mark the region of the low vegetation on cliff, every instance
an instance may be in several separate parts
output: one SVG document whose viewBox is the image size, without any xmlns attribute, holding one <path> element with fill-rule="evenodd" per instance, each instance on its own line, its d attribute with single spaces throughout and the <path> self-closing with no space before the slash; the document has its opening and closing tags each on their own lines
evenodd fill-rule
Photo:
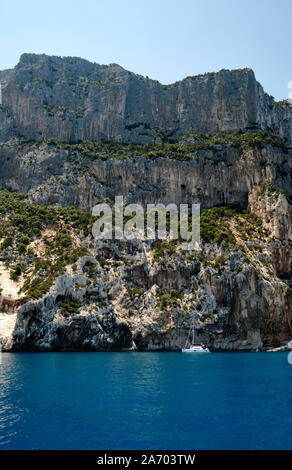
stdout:
<svg viewBox="0 0 292 470">
<path fill-rule="evenodd" d="M 201 250 L 185 251 L 181 249 L 181 240 L 144 241 L 134 244 L 111 240 L 95 244 L 91 232 L 93 218 L 89 213 L 72 208 L 45 206 L 30 202 L 23 194 L 0 191 L 0 209 L 1 223 L 0 255 L 1 275 L 3 280 L 3 268 L 10 276 L 10 282 L 18 286 L 18 299 L 23 305 L 23 321 L 35 322 L 43 343 L 42 335 L 46 334 L 55 341 L 54 325 L 70 336 L 70 325 L 76 324 L 76 338 L 81 341 L 84 330 L 97 323 L 108 333 L 111 329 L 112 321 L 124 322 L 134 335 L 136 345 L 142 349 L 150 342 L 154 331 L 160 348 L 173 331 L 188 331 L 192 315 L 194 315 L 198 334 L 211 338 L 214 330 L 222 331 L 231 339 L 233 334 L 223 322 L 238 306 L 239 311 L 256 308 L 258 317 L 274 311 L 281 325 L 278 336 L 268 331 L 267 338 L 286 337 L 289 317 L 283 316 L 283 311 L 288 312 L 290 302 L 284 278 L 279 276 L 274 252 L 289 249 L 289 242 L 275 239 L 264 227 L 261 219 L 248 211 L 229 205 L 219 206 L 201 210 Z M 51 312 L 42 331 L 39 327 L 38 315 L 48 315 L 44 313 L 36 314 L 34 309 L 44 301 L 47 294 L 50 298 Z M 251 326 L 253 316 L 246 318 L 244 314 L 233 328 L 238 328 L 237 336 Z M 216 334 L 216 344 L 220 348 L 225 340 Z M 284 299 L 284 307 L 279 307 L 278 296 Z M 84 349 L 97 346 L 83 343 Z M 260 189 L 264 193 L 272 189 L 268 187 Z M 272 297 L 271 292 L 279 293 Z"/>
<path fill-rule="evenodd" d="M 21 146 L 33 145 L 38 146 L 45 145 L 52 150 L 66 150 L 72 155 L 104 160 L 113 159 L 121 159 L 142 156 L 150 159 L 165 158 L 175 159 L 185 161 L 193 159 L 196 151 L 204 149 L 213 149 L 217 146 L 224 145 L 238 146 L 245 150 L 251 147 L 259 145 L 269 145 L 283 149 L 287 149 L 291 148 L 284 138 L 274 133 L 262 131 L 233 134 L 220 134 L 211 136 L 201 133 L 190 133 L 180 138 L 180 142 L 175 142 L 169 137 L 159 136 L 160 142 L 145 144 L 124 144 L 115 142 L 87 141 L 72 144 L 58 141 L 55 139 L 50 139 L 45 142 L 38 142 L 31 139 L 24 139 L 18 144 Z"/>
<path fill-rule="evenodd" d="M 21 275 L 24 282 L 20 292 L 25 294 L 23 301 L 39 297 L 47 292 L 56 277 L 64 272 L 67 265 L 72 264 L 88 252 L 80 243 L 76 234 L 87 235 L 91 228 L 93 218 L 90 214 L 71 207 L 61 208 L 30 203 L 25 195 L 1 190 L 0 195 L 0 210 L 1 222 L 0 236 L 1 240 L 0 251 L 0 259 L 10 271 L 10 279 L 17 281 Z"/>
<path fill-rule="evenodd" d="M 64 208 L 49 206 L 45 206 L 30 202 L 25 195 L 1 190 L 0 195 L 1 236 L 0 253 L 0 260 L 10 271 L 10 278 L 14 281 L 21 281 L 20 293 L 22 297 L 22 302 L 39 298 L 47 292 L 57 277 L 65 272 L 70 265 L 74 272 L 77 261 L 80 257 L 91 254 L 88 244 L 92 237 L 91 230 L 94 219 L 90 213 L 70 207 Z M 246 251 L 245 241 L 262 241 L 267 240 L 269 234 L 263 227 L 260 219 L 246 211 L 232 206 L 221 206 L 202 210 L 201 217 L 201 240 L 203 244 L 212 244 L 221 248 L 227 253 L 236 250 Z M 166 258 L 179 255 L 179 248 L 182 240 L 162 240 L 154 243 L 152 247 L 152 263 L 164 264 Z M 132 301 L 142 293 L 135 287 L 129 287 L 128 294 Z M 87 264 L 86 271 L 89 278 L 94 278 L 96 271 L 95 265 Z M 105 271 L 108 260 L 103 256 L 98 258 L 99 263 Z M 122 259 L 122 264 L 134 264 L 126 259 Z M 218 261 L 213 263 L 215 268 L 222 264 Z"/>
</svg>

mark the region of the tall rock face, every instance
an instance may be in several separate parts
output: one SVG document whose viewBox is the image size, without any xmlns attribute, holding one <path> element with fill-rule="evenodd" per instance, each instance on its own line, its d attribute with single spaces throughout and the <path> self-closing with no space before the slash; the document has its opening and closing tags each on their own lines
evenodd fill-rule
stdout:
<svg viewBox="0 0 292 470">
<path fill-rule="evenodd" d="M 215 350 L 252 350 L 284 346 L 292 337 L 291 243 L 270 237 L 270 233 L 264 231 L 256 218 L 243 212 L 234 213 L 228 221 L 227 211 L 225 216 L 216 222 L 218 230 L 228 226 L 228 230 L 235 238 L 236 243 L 225 247 L 210 243 L 203 243 L 202 250 L 190 252 L 182 251 L 179 242 L 175 247 L 165 243 L 133 241 L 93 241 L 90 235 L 81 241 L 87 247 L 88 255 L 81 257 L 76 264 L 67 266 L 63 274 L 56 278 L 48 291 L 40 298 L 27 300 L 18 310 L 17 314 L 0 314 L 0 339 L 5 350 L 27 351 L 76 350 L 88 350 L 103 351 L 127 349 L 150 350 L 178 350 L 185 345 L 193 319 L 196 340 Z M 45 245 L 39 237 L 34 246 L 38 248 L 38 259 L 45 259 Z M 29 265 L 27 272 L 31 274 L 30 293 L 40 278 L 41 273 L 31 273 Z M 45 230 L 46 244 L 59 228 L 51 225 L 50 230 Z M 46 260 L 44 270 L 51 261 Z M 75 234 L 75 241 L 81 242 Z"/>
<path fill-rule="evenodd" d="M 23 54 L 16 68 L 0 72 L 2 103 L 0 107 L 0 285 L 0 341 L 3 349 L 20 351 L 53 350 L 178 350 L 184 345 L 194 319 L 197 340 L 216 350 L 247 350 L 286 345 L 292 336 L 292 129 L 292 106 L 287 102 L 277 103 L 265 93 L 250 69 L 204 74 L 167 85 L 128 72 L 118 65 L 98 65 L 79 58 L 49 57 L 45 55 Z M 90 211 L 96 203 L 104 201 L 112 204 L 116 195 L 123 195 L 125 203 L 201 204 L 201 247 L 198 251 L 186 252 L 179 241 L 96 241 L 92 236 Z M 12 301 L 14 309 L 7 310 Z"/>
<path fill-rule="evenodd" d="M 248 148 L 243 144 L 235 145 L 227 143 L 211 145 L 209 148 L 192 151 L 189 161 L 165 157 L 151 158 L 140 149 L 141 154 L 136 156 L 130 155 L 105 158 L 101 150 L 89 155 L 71 146 L 36 144 L 21 145 L 13 142 L 0 145 L 0 188 L 28 193 L 31 199 L 45 205 L 56 204 L 63 206 L 71 205 L 90 211 L 97 202 L 107 198 L 113 202 L 116 195 L 123 195 L 125 203 L 139 203 L 144 205 L 159 202 L 165 204 L 200 203 L 203 209 L 217 205 L 230 204 L 247 208 L 249 195 L 253 187 L 259 187 L 270 183 L 279 188 L 288 196 L 292 196 L 291 176 L 292 172 L 292 149 L 277 147 L 267 144 L 256 144 Z M 188 157 L 187 146 L 184 151 Z"/>
<path fill-rule="evenodd" d="M 3 105 L 0 111 L 0 139 L 7 140 L 14 135 L 41 140 L 52 138 L 65 142 L 75 142 L 83 140 L 97 140 L 144 143 L 169 139 L 177 140 L 182 135 L 192 132 L 201 132 L 209 134 L 222 133 L 236 133 L 241 131 L 262 129 L 276 132 L 291 141 L 292 131 L 292 107 L 288 103 L 277 107 L 272 97 L 264 92 L 260 84 L 256 81 L 253 71 L 249 69 L 231 71 L 227 70 L 187 78 L 170 85 L 163 85 L 158 82 L 127 71 L 118 65 L 100 65 L 78 58 L 23 54 L 15 69 L 0 72 L 0 80 L 2 85 Z"/>
<path fill-rule="evenodd" d="M 252 213 L 260 217 L 263 222 L 265 228 L 270 231 L 273 236 L 282 239 L 286 239 L 292 241 L 292 226 L 291 222 L 292 214 L 292 208 L 282 191 L 276 190 L 268 183 L 263 189 L 254 186 L 249 195 L 249 207 Z"/>
</svg>

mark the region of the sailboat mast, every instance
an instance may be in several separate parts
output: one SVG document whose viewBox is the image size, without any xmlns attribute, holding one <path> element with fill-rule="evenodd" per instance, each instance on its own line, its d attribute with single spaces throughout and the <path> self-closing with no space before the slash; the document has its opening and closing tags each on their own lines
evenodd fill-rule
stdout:
<svg viewBox="0 0 292 470">
<path fill-rule="evenodd" d="M 193 312 L 192 327 L 192 344 L 195 344 L 194 337 L 194 314 Z"/>
</svg>

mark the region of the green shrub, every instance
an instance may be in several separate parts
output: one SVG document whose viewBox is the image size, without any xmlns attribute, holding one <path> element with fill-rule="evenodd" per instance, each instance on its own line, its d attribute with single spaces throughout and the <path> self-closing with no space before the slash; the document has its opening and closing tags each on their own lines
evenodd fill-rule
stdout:
<svg viewBox="0 0 292 470">
<path fill-rule="evenodd" d="M 78 300 L 74 298 L 69 298 L 71 299 L 66 300 L 62 303 L 61 310 L 60 310 L 62 315 L 67 316 L 71 315 L 69 314 L 77 313 L 79 309 L 82 305 L 82 303 Z"/>
<path fill-rule="evenodd" d="M 217 145 L 230 145 L 244 148 L 259 145 L 271 145 L 275 147 L 285 148 L 289 148 L 289 145 L 285 139 L 278 135 L 267 131 L 260 131 L 235 134 L 205 135 L 201 133 L 190 133 L 180 139 L 182 140 L 188 137 L 193 137 L 196 143 L 192 145 L 183 145 L 172 140 L 171 136 L 164 134 L 156 129 L 144 124 L 155 136 L 161 138 L 161 143 L 137 144 L 128 144 L 113 142 L 82 141 L 82 143 L 70 144 L 50 139 L 46 142 L 49 147 L 68 150 L 73 155 L 81 155 L 86 158 L 107 160 L 113 158 L 120 159 L 138 156 L 143 156 L 150 159 L 165 158 L 176 159 L 186 161 L 193 159 L 196 151 L 211 148 Z M 129 127 L 138 127 L 134 124 Z"/>
<path fill-rule="evenodd" d="M 143 290 L 136 287 L 132 287 L 128 285 L 127 284 L 126 288 L 128 295 L 129 296 L 131 300 L 133 300 L 142 296 L 145 292 Z"/>
<path fill-rule="evenodd" d="M 22 272 L 22 268 L 19 264 L 14 267 L 14 268 L 10 270 L 10 279 L 16 281 L 20 276 Z"/>
<path fill-rule="evenodd" d="M 160 260 L 159 259 L 167 255 L 172 255 L 176 253 L 176 249 L 177 241 L 173 240 L 172 241 L 168 241 L 162 240 L 164 241 L 157 241 L 154 247 L 152 254 L 153 258 L 152 257 L 153 263 Z"/>
<path fill-rule="evenodd" d="M 180 302 L 183 297 L 183 292 L 178 291 L 174 289 L 173 289 L 168 293 L 161 291 L 163 290 L 158 290 L 156 294 L 157 302 L 158 307 L 161 309 L 168 307 L 176 307 L 180 305 Z"/>
</svg>

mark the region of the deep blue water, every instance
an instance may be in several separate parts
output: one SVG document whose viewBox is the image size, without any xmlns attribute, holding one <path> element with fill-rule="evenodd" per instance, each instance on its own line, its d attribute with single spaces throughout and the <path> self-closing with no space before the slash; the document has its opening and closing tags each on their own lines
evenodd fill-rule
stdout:
<svg viewBox="0 0 292 470">
<path fill-rule="evenodd" d="M 219 353 L 207 355 L 197 355 L 177 353 L 3 353 L 0 368 L 0 449 L 263 449 L 292 449 L 292 366 L 287 362 L 287 353 Z"/>
</svg>

